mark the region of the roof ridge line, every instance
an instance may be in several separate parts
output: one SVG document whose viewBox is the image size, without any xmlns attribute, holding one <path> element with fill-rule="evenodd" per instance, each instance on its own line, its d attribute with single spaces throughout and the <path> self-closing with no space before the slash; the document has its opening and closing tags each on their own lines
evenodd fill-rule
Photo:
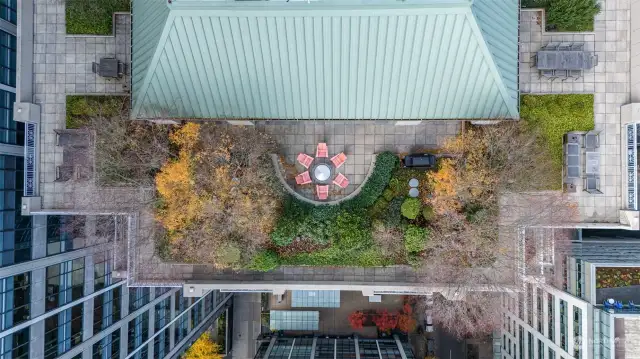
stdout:
<svg viewBox="0 0 640 359">
<path fill-rule="evenodd" d="M 161 54 L 168 39 L 169 32 L 173 24 L 176 17 L 173 13 L 173 11 L 169 11 L 160 37 L 157 44 L 152 58 L 147 68 L 147 71 L 143 79 L 142 85 L 139 92 L 141 96 L 138 96 L 133 104 L 133 107 L 131 111 L 131 117 L 134 118 L 134 116 L 139 114 L 142 104 L 150 86 L 151 79 L 160 60 Z"/>
<path fill-rule="evenodd" d="M 479 41 L 479 45 L 487 60 L 487 65 L 491 68 L 494 78 L 499 81 L 497 84 L 505 104 L 514 118 L 519 118 L 519 112 L 517 108 L 517 104 L 512 104 L 512 98 L 508 93 L 503 77 L 497 65 L 493 54 L 489 48 L 485 38 L 474 14 L 471 7 L 466 15 L 471 27 Z"/>
</svg>

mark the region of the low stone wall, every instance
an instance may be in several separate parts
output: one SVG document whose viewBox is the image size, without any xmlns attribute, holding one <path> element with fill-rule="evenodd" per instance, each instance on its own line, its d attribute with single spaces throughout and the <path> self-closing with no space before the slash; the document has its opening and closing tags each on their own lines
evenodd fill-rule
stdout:
<svg viewBox="0 0 640 359">
<path fill-rule="evenodd" d="M 359 194 L 363 185 L 366 184 L 373 171 L 376 162 L 377 154 L 372 157 L 369 169 L 362 183 L 350 194 L 340 199 L 332 201 L 316 201 L 305 197 L 300 194 L 288 184 L 283 175 L 284 171 L 279 156 L 275 154 L 271 154 L 271 158 L 274 166 L 277 177 L 287 192 L 299 200 L 316 206 L 321 205 L 336 205 L 353 198 Z"/>
</svg>

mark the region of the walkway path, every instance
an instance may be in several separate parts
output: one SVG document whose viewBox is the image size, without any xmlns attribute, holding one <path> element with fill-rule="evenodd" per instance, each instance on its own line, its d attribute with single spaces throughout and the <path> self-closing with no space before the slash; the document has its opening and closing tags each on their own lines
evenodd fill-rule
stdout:
<svg viewBox="0 0 640 359">
<path fill-rule="evenodd" d="M 600 131 L 601 177 L 601 195 L 592 195 L 582 191 L 582 183 L 578 183 L 578 187 L 574 196 L 579 205 L 583 222 L 619 222 L 619 209 L 623 207 L 622 194 L 621 120 L 620 116 L 621 106 L 630 102 L 630 38 L 631 0 L 601 0 L 601 12 L 595 17 L 593 33 L 548 33 L 543 31 L 542 11 L 522 10 L 521 17 L 520 78 L 521 93 L 547 94 L 552 93 L 594 93 L 594 112 L 595 130 Z M 542 46 L 550 42 L 584 42 L 586 50 L 595 51 L 599 59 L 599 64 L 591 71 L 586 71 L 584 77 L 575 82 L 571 80 L 551 82 L 547 79 L 539 79 L 536 69 L 531 67 L 531 56 Z"/>
<path fill-rule="evenodd" d="M 103 57 L 115 57 L 129 64 L 130 55 L 131 23 L 129 14 L 116 14 L 115 36 L 74 36 L 66 34 L 65 13 L 65 2 L 53 2 L 49 0 L 36 0 L 34 7 L 35 16 L 34 47 L 34 103 L 41 105 L 40 156 L 40 193 L 43 198 L 43 208 L 63 208 L 64 202 L 71 200 L 73 183 L 56 182 L 56 167 L 62 164 L 62 148 L 57 146 L 55 130 L 65 128 L 66 108 L 66 95 L 77 94 L 126 94 L 127 77 L 116 80 L 99 77 L 91 71 L 91 64 Z"/>
</svg>

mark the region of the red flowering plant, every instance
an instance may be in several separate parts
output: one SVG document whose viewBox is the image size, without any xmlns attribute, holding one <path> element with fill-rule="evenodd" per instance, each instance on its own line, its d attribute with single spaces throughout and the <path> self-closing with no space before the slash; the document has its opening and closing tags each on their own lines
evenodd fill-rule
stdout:
<svg viewBox="0 0 640 359">
<path fill-rule="evenodd" d="M 348 318 L 351 328 L 356 329 L 361 329 L 363 328 L 366 317 L 364 313 L 360 311 L 356 311 L 352 313 L 351 313 Z"/>
</svg>

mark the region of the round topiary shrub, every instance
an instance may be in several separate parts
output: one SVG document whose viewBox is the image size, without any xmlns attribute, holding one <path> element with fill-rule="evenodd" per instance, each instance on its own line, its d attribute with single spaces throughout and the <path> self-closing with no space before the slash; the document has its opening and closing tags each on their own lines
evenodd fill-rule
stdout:
<svg viewBox="0 0 640 359">
<path fill-rule="evenodd" d="M 406 229 L 404 235 L 404 242 L 407 252 L 412 253 L 417 253 L 423 251 L 425 248 L 429 233 L 428 229 L 412 225 L 409 225 Z"/>
<path fill-rule="evenodd" d="M 408 198 L 404 200 L 404 201 L 401 207 L 401 212 L 403 216 L 409 219 L 415 219 L 420 212 L 421 208 L 421 201 L 416 198 Z"/>
<path fill-rule="evenodd" d="M 432 221 L 435 215 L 435 213 L 432 207 L 428 206 L 425 206 L 422 210 L 422 214 L 424 219 L 428 222 Z"/>
</svg>

